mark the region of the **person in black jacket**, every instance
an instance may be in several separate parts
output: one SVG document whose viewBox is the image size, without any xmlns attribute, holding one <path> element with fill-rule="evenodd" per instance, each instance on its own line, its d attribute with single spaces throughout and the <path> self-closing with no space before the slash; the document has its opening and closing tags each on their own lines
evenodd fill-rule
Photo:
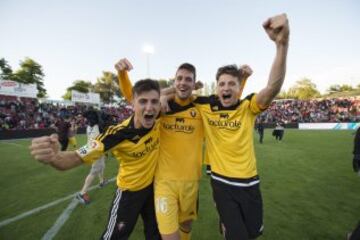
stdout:
<svg viewBox="0 0 360 240">
<path fill-rule="evenodd" d="M 353 160 L 353 162 L 352 163 L 354 172 L 358 173 L 360 176 L 360 127 L 359 127 L 356 132 L 356 134 L 354 140 Z M 360 222 L 359 222 L 356 228 L 352 232 L 348 234 L 348 240 L 359 240 L 360 238 Z"/>
<path fill-rule="evenodd" d="M 259 121 L 256 128 L 259 135 L 259 142 L 262 143 L 263 143 L 264 133 L 264 126 L 261 120 L 259 120 Z"/>
<path fill-rule="evenodd" d="M 357 130 L 354 140 L 353 161 L 353 169 L 356 173 L 360 174 L 360 126 Z"/>
</svg>

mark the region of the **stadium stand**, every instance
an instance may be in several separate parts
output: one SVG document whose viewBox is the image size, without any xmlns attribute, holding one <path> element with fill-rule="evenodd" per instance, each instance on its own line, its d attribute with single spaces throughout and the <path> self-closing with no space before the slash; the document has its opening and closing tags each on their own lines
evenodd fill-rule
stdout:
<svg viewBox="0 0 360 240">
<path fill-rule="evenodd" d="M 277 121 L 296 126 L 295 123 L 312 123 L 331 122 L 335 123 L 342 122 L 360 122 L 360 97 L 348 97 L 346 98 L 318 99 L 308 100 L 298 100 L 290 99 L 274 101 L 267 110 L 258 117 L 258 121 L 261 120 L 267 126 L 273 126 Z M 33 133 L 37 130 L 45 130 L 51 128 L 59 118 L 65 114 L 75 118 L 80 131 L 86 126 L 86 120 L 82 115 L 90 106 L 83 104 L 78 104 L 66 106 L 58 103 L 40 102 L 36 99 L 32 98 L 22 98 L 11 96 L 0 95 L 0 132 L 27 130 Z M 118 107 L 102 107 L 101 110 L 112 117 L 111 122 L 116 123 L 120 122 L 132 114 L 132 109 L 128 106 L 122 106 Z"/>
<path fill-rule="evenodd" d="M 74 117 L 79 128 L 84 128 L 86 125 L 86 120 L 83 116 L 83 113 L 90 107 L 83 104 L 76 104 L 72 106 L 64 106 L 60 104 L 48 103 L 40 103 L 37 99 L 31 98 L 23 98 L 11 96 L 0 95 L 0 132 L 22 130 L 37 130 L 48 129 L 52 127 L 60 117 L 66 116 L 70 117 Z M 112 116 L 111 122 L 116 123 L 120 122 L 130 116 L 133 110 L 128 106 L 122 106 L 120 107 L 105 107 L 101 108 L 101 111 L 111 116 Z"/>
<path fill-rule="evenodd" d="M 330 122 L 334 123 L 343 122 L 358 122 L 360 119 L 360 97 L 349 97 L 347 98 L 319 99 L 307 100 L 295 100 L 291 99 L 274 101 L 266 111 L 262 113 L 259 117 L 263 123 L 272 124 L 277 122 L 290 123 L 313 123 Z"/>
</svg>

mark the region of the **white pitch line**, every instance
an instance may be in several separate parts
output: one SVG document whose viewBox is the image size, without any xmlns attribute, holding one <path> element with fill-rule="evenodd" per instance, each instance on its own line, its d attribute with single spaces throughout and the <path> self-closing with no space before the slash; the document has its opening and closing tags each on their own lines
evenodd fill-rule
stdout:
<svg viewBox="0 0 360 240">
<path fill-rule="evenodd" d="M 14 141 L 25 140 L 29 140 L 30 138 L 30 140 L 34 138 L 30 137 L 28 138 L 23 138 L 9 139 L 1 139 L 0 142 Z"/>
<path fill-rule="evenodd" d="M 39 207 L 23 213 L 11 218 L 4 220 L 0 222 L 0 228 L 7 225 L 11 223 L 19 220 L 34 214 L 48 208 L 58 204 L 67 200 L 75 197 L 77 193 L 77 192 L 73 194 L 72 194 L 54 201 Z M 90 186 L 89 191 L 90 191 L 98 187 L 99 186 L 95 185 L 91 187 Z M 111 182 L 115 180 L 116 179 L 115 177 L 111 179 L 108 181 Z"/>
<path fill-rule="evenodd" d="M 79 203 L 80 202 L 76 199 L 73 199 L 66 209 L 62 212 L 62 213 L 58 218 L 54 224 L 46 233 L 42 238 L 42 240 L 52 240 L 56 235 L 64 224 L 68 219 L 70 216 L 70 215 Z"/>
<path fill-rule="evenodd" d="M 9 142 L 1 142 L 1 144 L 6 144 L 15 146 L 20 147 L 26 148 L 28 147 L 17 143 Z"/>
</svg>

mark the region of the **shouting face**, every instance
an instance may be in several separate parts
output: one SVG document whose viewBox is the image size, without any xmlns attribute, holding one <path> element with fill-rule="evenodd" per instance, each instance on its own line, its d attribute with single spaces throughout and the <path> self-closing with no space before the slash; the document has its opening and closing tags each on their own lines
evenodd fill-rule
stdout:
<svg viewBox="0 0 360 240">
<path fill-rule="evenodd" d="M 145 91 L 139 94 L 135 94 L 134 97 L 133 108 L 134 106 L 134 112 L 135 128 L 139 128 L 142 127 L 147 128 L 151 128 L 154 124 L 157 116 L 158 116 L 160 109 L 160 103 L 159 99 L 160 97 L 158 92 L 154 90 L 149 90 L 151 91 Z"/>
<path fill-rule="evenodd" d="M 230 107 L 236 104 L 238 100 L 238 98 L 240 91 L 240 83 L 238 77 L 233 76 L 229 74 L 222 74 L 219 78 L 217 84 L 217 93 L 219 97 L 219 99 L 221 103 L 224 107 Z"/>
</svg>

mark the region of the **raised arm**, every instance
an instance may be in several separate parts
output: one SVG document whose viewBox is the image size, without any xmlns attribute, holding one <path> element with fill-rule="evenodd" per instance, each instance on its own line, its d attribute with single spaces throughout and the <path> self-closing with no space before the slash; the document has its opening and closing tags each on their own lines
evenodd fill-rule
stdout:
<svg viewBox="0 0 360 240">
<path fill-rule="evenodd" d="M 134 68 L 133 67 L 129 60 L 125 58 L 124 58 L 120 60 L 115 64 L 115 69 L 117 70 L 118 74 L 119 87 L 121 92 L 125 98 L 129 103 L 131 102 L 133 98 L 132 93 L 132 85 L 128 75 L 128 71 L 130 71 Z"/>
<path fill-rule="evenodd" d="M 73 168 L 82 164 L 83 163 L 79 155 L 74 151 L 60 151 L 60 145 L 56 134 L 52 134 L 51 136 L 46 136 L 33 139 L 30 147 L 29 148 L 33 157 L 40 162 L 51 165 L 53 167 L 59 170 L 65 170 Z"/>
<path fill-rule="evenodd" d="M 289 40 L 289 27 L 288 20 L 286 14 L 281 14 L 268 19 L 263 24 L 263 26 L 270 39 L 275 42 L 276 48 L 276 54 L 271 69 L 268 82 L 266 87 L 260 91 L 257 97 L 257 102 L 259 106 L 266 107 L 270 104 L 275 97 L 280 91 L 285 77 L 286 67 L 286 62 Z"/>
<path fill-rule="evenodd" d="M 238 94 L 238 98 L 240 99 L 243 91 L 245 87 L 245 85 L 249 77 L 252 75 L 253 71 L 250 67 L 249 65 L 241 65 L 239 69 L 239 73 L 241 81 L 240 90 Z"/>
</svg>

